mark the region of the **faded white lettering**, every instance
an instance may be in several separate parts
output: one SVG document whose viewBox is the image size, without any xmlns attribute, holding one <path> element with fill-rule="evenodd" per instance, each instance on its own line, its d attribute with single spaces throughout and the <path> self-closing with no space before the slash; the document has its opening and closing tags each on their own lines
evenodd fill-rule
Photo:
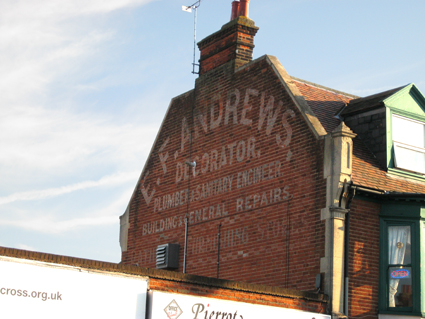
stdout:
<svg viewBox="0 0 425 319">
<path fill-rule="evenodd" d="M 240 188 L 248 186 L 267 180 L 273 179 L 282 176 L 281 169 L 281 165 L 280 161 L 275 161 L 270 163 L 266 164 L 247 170 L 237 173 L 236 186 Z"/>
<path fill-rule="evenodd" d="M 214 95 L 214 96 L 212 99 L 212 105 L 210 111 L 210 129 L 212 130 L 218 127 L 219 127 L 220 124 L 222 119 L 223 111 L 223 102 L 220 96 L 218 95 Z M 217 119 L 214 119 L 215 108 L 214 107 L 215 102 L 218 102 L 219 106 L 219 113 Z"/>
<path fill-rule="evenodd" d="M 279 188 L 272 189 L 258 193 L 248 195 L 242 198 L 238 198 L 236 201 L 236 212 L 240 212 L 254 209 L 269 205 L 269 204 L 273 204 L 289 199 L 290 196 L 289 191 L 289 186 L 285 186 L 283 189 Z"/>
<path fill-rule="evenodd" d="M 224 125 L 225 124 L 226 126 L 229 122 L 230 113 L 232 113 L 233 117 L 233 124 L 238 124 L 237 109 L 239 103 L 240 97 L 240 93 L 238 89 L 235 89 L 234 91 L 230 93 L 226 104 L 225 117 Z M 232 105 L 232 98 L 234 95 L 234 101 Z"/>
</svg>

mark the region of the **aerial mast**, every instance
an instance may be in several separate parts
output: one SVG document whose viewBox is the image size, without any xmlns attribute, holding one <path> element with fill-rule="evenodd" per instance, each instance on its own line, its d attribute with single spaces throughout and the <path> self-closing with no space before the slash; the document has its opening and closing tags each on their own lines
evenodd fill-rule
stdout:
<svg viewBox="0 0 425 319">
<path fill-rule="evenodd" d="M 201 0 L 200 0 L 189 6 L 182 6 L 182 9 L 183 11 L 191 13 L 193 8 L 194 12 L 194 41 L 193 56 L 193 60 L 192 67 L 193 65 L 192 73 L 195 74 L 199 74 L 199 70 L 197 73 L 195 70 L 196 66 L 200 67 L 198 66 L 200 65 L 196 63 L 196 40 L 197 20 L 197 10 L 201 3 Z"/>
</svg>

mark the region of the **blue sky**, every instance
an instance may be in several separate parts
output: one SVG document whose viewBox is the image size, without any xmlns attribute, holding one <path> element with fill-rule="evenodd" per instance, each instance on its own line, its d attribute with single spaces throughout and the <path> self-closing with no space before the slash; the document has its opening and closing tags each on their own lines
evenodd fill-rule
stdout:
<svg viewBox="0 0 425 319">
<path fill-rule="evenodd" d="M 191 74 L 193 49 L 193 14 L 181 11 L 182 5 L 190 5 L 196 1 L 168 0 L 37 0 L 2 0 L 0 6 L 0 246 L 12 247 L 114 262 L 120 262 L 119 233 L 119 216 L 124 212 L 171 98 L 193 88 L 195 76 Z M 338 0 L 250 0 L 250 16 L 260 28 L 255 39 L 254 59 L 265 54 L 276 55 L 290 75 L 360 96 L 365 96 L 413 82 L 425 94 L 425 23 L 422 16 L 425 11 L 425 1 Z M 202 0 L 198 13 L 198 41 L 216 31 L 229 21 L 231 0 Z"/>
</svg>

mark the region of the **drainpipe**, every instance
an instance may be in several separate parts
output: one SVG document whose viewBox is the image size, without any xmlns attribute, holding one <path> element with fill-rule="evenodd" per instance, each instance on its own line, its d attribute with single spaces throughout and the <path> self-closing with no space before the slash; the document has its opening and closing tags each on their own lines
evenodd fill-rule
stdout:
<svg viewBox="0 0 425 319">
<path fill-rule="evenodd" d="M 344 259 L 345 263 L 344 268 L 344 275 L 345 279 L 344 282 L 345 286 L 344 297 L 344 312 L 347 317 L 348 315 L 348 297 L 349 275 L 349 254 L 350 232 L 350 218 L 351 214 L 350 211 L 350 207 L 351 203 L 355 196 L 356 192 L 356 188 L 349 186 L 347 202 L 346 203 L 346 208 L 348 212 L 346 215 L 345 226 L 345 236 Z"/>
<path fill-rule="evenodd" d="M 188 234 L 188 218 L 186 215 L 185 220 L 185 233 L 184 250 L 184 256 L 183 267 L 183 271 L 184 275 L 186 273 L 186 269 L 187 253 Z"/>
</svg>

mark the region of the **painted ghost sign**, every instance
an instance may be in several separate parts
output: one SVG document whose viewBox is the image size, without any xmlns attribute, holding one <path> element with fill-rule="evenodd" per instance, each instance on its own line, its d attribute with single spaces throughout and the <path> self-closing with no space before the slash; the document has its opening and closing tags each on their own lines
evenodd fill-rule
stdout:
<svg viewBox="0 0 425 319">
<path fill-rule="evenodd" d="M 255 159 L 260 160 L 266 152 L 257 142 L 259 137 L 274 140 L 275 146 L 284 155 L 285 161 L 289 161 L 293 155 L 290 148 L 293 133 L 291 122 L 295 116 L 294 110 L 284 108 L 282 101 L 277 101 L 273 96 L 252 88 L 243 91 L 238 89 L 228 92 L 226 101 L 221 94 L 214 94 L 211 99 L 209 108 L 194 116 L 194 124 L 193 135 L 190 131 L 188 119 L 183 115 L 181 122 L 181 134 L 174 136 L 167 136 L 158 151 L 158 158 L 164 178 L 172 176 L 176 186 L 192 178 L 192 187 L 181 189 L 165 194 L 157 194 L 157 189 L 161 184 L 161 177 L 154 181 L 147 182 L 150 172 L 146 172 L 142 179 L 141 192 L 148 207 L 152 207 L 154 212 L 162 212 L 194 202 L 227 193 L 265 181 L 276 179 L 283 176 L 282 167 L 285 163 L 280 160 L 268 160 L 266 155 L 264 162 L 253 167 L 222 176 L 221 172 L 240 163 Z M 210 132 L 217 130 L 225 130 L 230 126 L 239 126 L 252 127 L 252 135 L 234 139 L 219 145 L 212 143 L 210 147 L 206 146 L 202 150 L 193 152 L 189 158 L 184 158 L 180 155 L 187 150 L 190 144 Z M 238 211 L 266 205 L 273 202 L 287 200 L 290 195 L 290 187 L 286 185 L 282 187 L 250 194 L 242 198 L 238 198 L 233 204 Z M 193 222 L 204 221 L 220 216 L 227 216 L 227 208 L 223 205 L 211 205 L 189 213 L 189 217 Z M 155 232 L 175 228 L 182 224 L 181 217 L 173 216 L 153 223 L 158 226 L 144 225 L 143 235 L 151 233 L 150 229 L 155 229 Z M 177 149 L 169 148 L 173 139 L 179 139 Z M 196 162 L 196 167 L 188 165 L 188 162 Z M 213 179 L 207 179 L 210 175 L 219 176 Z M 252 117 L 255 111 L 257 115 Z"/>
</svg>

